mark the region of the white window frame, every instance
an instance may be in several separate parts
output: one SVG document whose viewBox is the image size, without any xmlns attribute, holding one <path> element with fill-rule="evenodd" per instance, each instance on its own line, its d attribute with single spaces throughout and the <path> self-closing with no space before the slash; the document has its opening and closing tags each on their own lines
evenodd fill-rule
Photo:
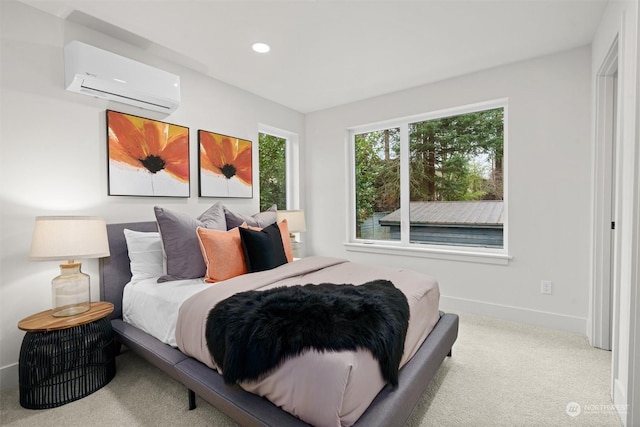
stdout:
<svg viewBox="0 0 640 427">
<path fill-rule="evenodd" d="M 300 209 L 300 181 L 299 140 L 297 134 L 271 126 L 263 124 L 259 124 L 258 129 L 258 133 L 268 134 L 286 140 L 285 145 L 286 177 L 286 205 L 285 209 L 289 210 L 294 209 Z"/>
<path fill-rule="evenodd" d="M 452 260 L 507 265 L 510 259 L 508 247 L 508 98 L 494 100 L 445 109 L 417 115 L 347 128 L 350 189 L 349 192 L 348 233 L 345 250 L 390 255 L 423 257 Z M 503 169 L 503 191 L 504 195 L 503 228 L 503 248 L 489 248 L 448 245 L 415 244 L 410 242 L 410 231 L 409 204 L 410 194 L 405 189 L 409 187 L 409 125 L 418 122 L 488 110 L 502 107 L 504 112 Z M 356 238 L 356 198 L 355 135 L 376 131 L 380 131 L 393 128 L 400 128 L 400 135 L 401 229 L 401 241 L 375 240 Z"/>
</svg>

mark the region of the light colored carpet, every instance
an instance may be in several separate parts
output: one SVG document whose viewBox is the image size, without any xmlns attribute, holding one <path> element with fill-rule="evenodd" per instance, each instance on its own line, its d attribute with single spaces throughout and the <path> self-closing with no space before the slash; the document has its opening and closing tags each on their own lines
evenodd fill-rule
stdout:
<svg viewBox="0 0 640 427">
<path fill-rule="evenodd" d="M 459 337 L 453 349 L 453 357 L 446 359 L 407 423 L 407 427 L 446 426 L 617 426 L 623 425 L 613 408 L 609 394 L 611 353 L 589 347 L 586 337 L 468 314 L 459 314 L 461 319 Z M 46 410 L 29 410 L 19 407 L 18 387 L 2 392 L 0 404 L 0 424 L 4 426 L 158 426 L 237 426 L 234 422 L 198 397 L 196 411 L 187 411 L 187 389 L 129 351 L 117 357 L 117 375 L 107 386 L 85 398 L 57 408 Z M 567 404 L 577 403 L 574 407 L 573 417 L 567 414 Z"/>
</svg>

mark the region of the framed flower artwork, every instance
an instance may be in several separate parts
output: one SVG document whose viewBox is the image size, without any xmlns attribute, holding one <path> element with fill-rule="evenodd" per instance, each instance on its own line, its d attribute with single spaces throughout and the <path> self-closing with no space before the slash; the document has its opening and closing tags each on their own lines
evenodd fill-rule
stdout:
<svg viewBox="0 0 640 427">
<path fill-rule="evenodd" d="M 207 197 L 253 198 L 252 174 L 252 145 L 251 141 L 202 130 L 198 130 L 199 150 L 199 196 Z"/>
<path fill-rule="evenodd" d="M 190 193 L 189 172 L 189 128 L 109 110 L 107 110 L 108 168 L 108 195 L 142 196 L 189 197 Z"/>
</svg>

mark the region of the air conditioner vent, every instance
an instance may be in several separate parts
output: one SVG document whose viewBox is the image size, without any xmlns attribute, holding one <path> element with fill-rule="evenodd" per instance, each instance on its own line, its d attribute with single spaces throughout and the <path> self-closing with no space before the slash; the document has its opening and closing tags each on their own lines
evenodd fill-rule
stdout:
<svg viewBox="0 0 640 427">
<path fill-rule="evenodd" d="M 170 73 L 133 60 L 86 44 L 78 41 L 72 41 L 64 47 L 65 67 L 65 88 L 70 91 L 112 100 L 150 110 L 170 113 L 176 110 L 180 103 L 180 77 Z"/>
</svg>

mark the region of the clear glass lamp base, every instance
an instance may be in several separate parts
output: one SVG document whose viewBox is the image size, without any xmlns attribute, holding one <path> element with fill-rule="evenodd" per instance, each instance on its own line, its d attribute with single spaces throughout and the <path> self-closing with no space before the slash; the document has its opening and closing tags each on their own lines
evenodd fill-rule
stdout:
<svg viewBox="0 0 640 427">
<path fill-rule="evenodd" d="M 90 307 L 91 307 L 90 303 L 85 303 L 81 304 L 69 306 L 54 308 L 52 315 L 55 317 L 65 317 L 72 316 L 83 313 L 89 311 Z"/>
<path fill-rule="evenodd" d="M 83 313 L 89 310 L 91 306 L 90 301 L 90 283 L 89 276 L 81 272 L 81 263 L 70 261 L 60 265 L 61 270 L 61 274 L 52 280 L 52 298 L 53 306 L 52 315 L 55 317 L 63 317 L 72 316 Z"/>
</svg>

